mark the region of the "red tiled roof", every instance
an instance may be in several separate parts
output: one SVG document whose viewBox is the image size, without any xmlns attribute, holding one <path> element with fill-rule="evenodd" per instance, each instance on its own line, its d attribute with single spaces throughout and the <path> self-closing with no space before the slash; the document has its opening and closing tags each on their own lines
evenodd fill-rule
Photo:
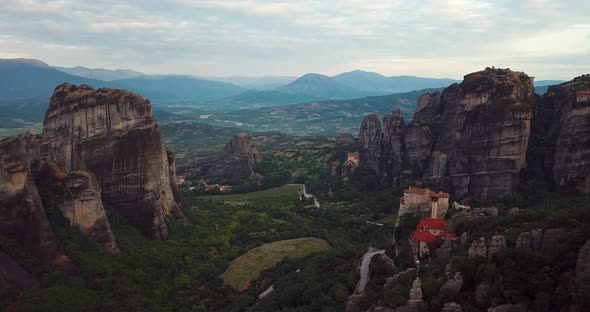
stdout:
<svg viewBox="0 0 590 312">
<path fill-rule="evenodd" d="M 417 242 L 424 241 L 428 243 L 433 243 L 436 241 L 437 237 L 427 231 L 414 231 L 412 234 Z"/>
<path fill-rule="evenodd" d="M 431 197 L 444 198 L 449 198 L 451 194 L 444 192 L 439 192 L 437 193 L 427 188 L 415 188 L 411 187 L 405 190 L 404 189 L 404 193 L 410 194 L 421 195 L 430 195 Z"/>
<path fill-rule="evenodd" d="M 417 227 L 418 228 L 424 227 L 428 229 L 444 230 L 446 223 L 444 220 L 431 218 L 421 219 Z"/>
<path fill-rule="evenodd" d="M 353 153 L 348 153 L 347 158 L 349 160 L 360 160 L 360 158 L 359 154 Z"/>
<path fill-rule="evenodd" d="M 590 95 L 590 90 L 587 90 L 583 91 L 579 91 L 575 94 L 580 95 Z"/>
<path fill-rule="evenodd" d="M 404 193 L 420 195 L 423 195 L 430 191 L 429 189 L 417 188 L 413 188 L 411 187 L 405 190 L 404 189 Z"/>
</svg>

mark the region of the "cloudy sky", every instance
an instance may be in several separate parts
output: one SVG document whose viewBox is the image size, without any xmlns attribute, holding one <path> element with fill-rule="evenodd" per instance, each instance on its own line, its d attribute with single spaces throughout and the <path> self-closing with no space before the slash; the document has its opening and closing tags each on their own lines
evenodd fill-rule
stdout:
<svg viewBox="0 0 590 312">
<path fill-rule="evenodd" d="M 134 69 L 147 73 L 170 73 L 204 75 L 299 75 L 309 72 L 334 74 L 355 69 L 373 71 L 388 75 L 412 75 L 457 78 L 487 66 L 508 67 L 524 71 L 540 79 L 568 79 L 590 71 L 590 1 L 544 0 L 449 1 L 343 0 L 282 0 L 278 1 L 252 0 L 0 0 L 0 58 L 28 57 L 42 60 L 52 65 Z"/>
</svg>

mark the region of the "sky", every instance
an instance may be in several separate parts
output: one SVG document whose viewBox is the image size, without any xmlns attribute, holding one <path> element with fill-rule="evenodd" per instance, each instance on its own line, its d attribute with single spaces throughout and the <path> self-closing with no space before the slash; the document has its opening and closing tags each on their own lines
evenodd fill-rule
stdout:
<svg viewBox="0 0 590 312">
<path fill-rule="evenodd" d="M 0 58 L 36 58 L 51 65 L 133 69 L 150 74 L 187 74 L 209 76 L 227 76 L 300 75 L 310 72 L 332 75 L 357 69 L 377 72 L 386 75 L 411 75 L 433 77 L 461 78 L 464 74 L 492 66 L 522 70 L 538 79 L 569 79 L 590 71 L 590 0 L 525 0 L 469 1 L 317 0 L 74 0 L 0 0 Z"/>
</svg>

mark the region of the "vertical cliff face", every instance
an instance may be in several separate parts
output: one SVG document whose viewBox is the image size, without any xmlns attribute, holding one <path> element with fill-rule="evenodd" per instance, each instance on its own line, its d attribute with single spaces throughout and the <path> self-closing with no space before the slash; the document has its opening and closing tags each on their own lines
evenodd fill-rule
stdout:
<svg viewBox="0 0 590 312">
<path fill-rule="evenodd" d="M 39 171 L 37 181 L 52 195 L 45 197 L 45 203 L 51 206 L 46 208 L 57 208 L 69 222 L 71 226 L 75 226 L 79 228 L 81 233 L 97 243 L 98 246 L 105 252 L 109 254 L 117 254 L 119 250 L 110 226 L 101 198 L 101 193 L 100 188 L 93 174 L 85 171 L 79 171 L 69 172 L 64 168 L 60 167 L 54 160 L 47 160 Z"/>
<path fill-rule="evenodd" d="M 55 269 L 64 269 L 68 270 L 72 268 L 71 260 L 64 253 L 63 246 L 58 240 L 47 218 L 36 186 L 33 180 L 30 168 L 31 147 L 28 143 L 29 137 L 25 136 L 20 136 L 0 140 L 0 234 L 18 241 L 30 251 L 46 268 Z"/>
<path fill-rule="evenodd" d="M 518 184 L 520 171 L 525 167 L 533 104 L 535 100 L 532 79 L 525 74 L 504 69 L 488 69 L 467 75 L 462 83 L 452 85 L 439 93 L 427 94 L 420 97 L 414 118 L 407 126 L 399 114 L 387 115 L 381 131 L 377 115 L 368 115 L 363 122 L 359 136 L 363 164 L 374 169 L 388 185 L 400 185 L 401 178 L 406 179 L 405 183 L 425 183 L 439 189 L 451 191 L 456 198 L 472 197 L 475 201 L 494 201 L 515 190 Z"/>
<path fill-rule="evenodd" d="M 163 142 L 158 125 L 153 117 L 149 101 L 140 96 L 124 90 L 100 89 L 96 90 L 84 85 L 78 87 L 67 83 L 57 87 L 52 97 L 44 122 L 43 138 L 47 141 L 42 153 L 48 158 L 54 160 L 68 171 L 86 171 L 95 175 L 102 192 L 102 202 L 107 206 L 116 210 L 145 233 L 155 238 L 162 239 L 167 238 L 167 228 L 163 218 L 172 212 L 175 203 L 170 181 L 168 157 Z"/>
<path fill-rule="evenodd" d="M 437 115 L 431 114 L 425 118 L 435 136 L 436 143 L 430 156 L 428 170 L 425 178 L 442 188 L 449 187 L 457 198 L 471 196 L 478 201 L 494 201 L 515 190 L 518 184 L 520 171 L 526 164 L 526 157 L 534 99 L 534 90 L 531 79 L 523 73 L 506 70 L 487 70 L 467 75 L 462 83 L 445 89 L 439 97 L 435 96 L 429 101 Z"/>
<path fill-rule="evenodd" d="M 383 125 L 381 139 L 381 161 L 380 165 L 381 169 L 382 181 L 387 184 L 396 186 L 401 185 L 404 170 L 403 165 L 405 158 L 405 130 L 406 124 L 399 109 L 390 114 L 385 115 L 383 119 Z"/>
<path fill-rule="evenodd" d="M 550 142 L 554 145 L 554 149 L 549 152 L 547 165 L 553 174 L 554 181 L 559 187 L 571 183 L 579 190 L 586 193 L 590 192 L 590 75 L 583 75 L 573 80 L 556 86 L 551 86 L 543 99 L 542 104 L 553 117 L 548 135 Z"/>
<path fill-rule="evenodd" d="M 198 160 L 194 165 L 199 175 L 205 177 L 213 177 L 222 178 L 231 181 L 239 181 L 249 179 L 255 177 L 254 169 L 254 165 L 262 160 L 262 155 L 249 135 L 245 133 L 238 133 L 225 146 L 221 154 L 217 156 Z"/>
<path fill-rule="evenodd" d="M 380 176 L 381 152 L 381 125 L 377 114 L 369 114 L 364 119 L 361 125 L 359 135 L 359 150 L 361 154 L 361 163 L 365 166 L 374 170 Z"/>
</svg>

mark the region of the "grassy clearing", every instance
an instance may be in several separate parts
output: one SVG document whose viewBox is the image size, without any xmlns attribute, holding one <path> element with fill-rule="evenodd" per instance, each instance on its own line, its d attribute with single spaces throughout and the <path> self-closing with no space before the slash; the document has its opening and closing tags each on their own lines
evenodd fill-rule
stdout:
<svg viewBox="0 0 590 312">
<path fill-rule="evenodd" d="M 303 257 L 315 252 L 326 250 L 331 248 L 325 240 L 317 238 L 310 237 L 296 239 L 284 240 L 271 243 L 252 249 L 242 256 L 234 260 L 230 265 L 228 269 L 223 275 L 223 279 L 225 283 L 239 290 L 244 290 L 248 288 L 251 280 L 256 279 L 261 271 L 272 267 L 279 261 L 286 257 L 295 258 Z"/>
<path fill-rule="evenodd" d="M 376 221 L 376 222 L 381 223 L 388 224 L 392 224 L 392 225 L 396 223 L 397 219 L 397 215 L 388 215 Z"/>
<path fill-rule="evenodd" d="M 223 195 L 207 196 L 202 198 L 206 199 L 220 201 L 222 200 L 226 202 L 239 203 L 244 203 L 249 201 L 282 198 L 291 199 L 296 200 L 298 191 L 299 185 L 295 184 L 290 184 L 283 186 L 260 191 L 242 194 Z"/>
</svg>

